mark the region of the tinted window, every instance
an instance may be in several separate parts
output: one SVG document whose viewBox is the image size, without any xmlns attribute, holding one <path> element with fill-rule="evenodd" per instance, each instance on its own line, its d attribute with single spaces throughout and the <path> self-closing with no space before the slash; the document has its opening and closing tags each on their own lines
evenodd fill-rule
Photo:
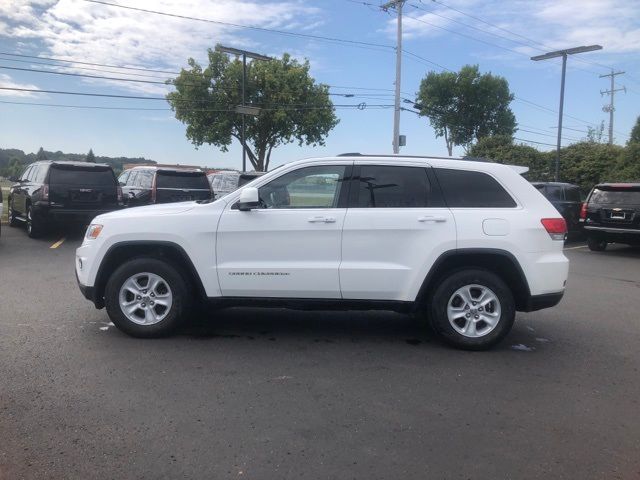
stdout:
<svg viewBox="0 0 640 480">
<path fill-rule="evenodd" d="M 278 209 L 287 208 L 337 208 L 346 166 L 319 166 L 302 168 L 286 174 L 259 188 L 259 196 L 263 208 Z"/>
<path fill-rule="evenodd" d="M 48 170 L 48 165 L 44 164 L 38 167 L 36 172 L 33 175 L 33 182 L 40 184 L 43 184 Z"/>
<path fill-rule="evenodd" d="M 210 189 L 207 178 L 204 172 L 200 172 L 196 173 L 192 172 L 166 172 L 158 171 L 156 182 L 157 188 L 168 188 L 191 189 Z"/>
<path fill-rule="evenodd" d="M 357 196 L 354 207 L 361 208 L 413 208 L 428 207 L 431 188 L 425 168 L 415 167 L 375 166 L 361 166 L 359 177 L 355 179 L 357 183 Z"/>
<path fill-rule="evenodd" d="M 20 178 L 22 180 L 27 180 L 29 177 L 29 175 L 34 167 L 30 166 L 25 170 Z"/>
<path fill-rule="evenodd" d="M 141 188 L 145 189 L 149 189 L 152 187 L 153 177 L 153 173 L 149 171 L 139 171 L 135 181 L 135 185 Z"/>
<path fill-rule="evenodd" d="M 557 186 L 547 185 L 546 188 L 546 192 L 545 196 L 550 200 L 555 201 L 560 201 L 564 200 L 563 192 L 563 188 L 561 186 Z"/>
<path fill-rule="evenodd" d="M 49 184 L 61 184 L 80 187 L 93 186 L 111 186 L 116 184 L 116 180 L 112 170 L 107 168 L 84 167 L 78 166 L 68 166 L 52 165 L 49 178 Z"/>
<path fill-rule="evenodd" d="M 130 174 L 130 171 L 126 171 L 122 173 L 118 179 L 118 181 L 119 185 L 124 186 L 127 184 L 127 180 Z"/>
<path fill-rule="evenodd" d="M 517 206 L 515 201 L 494 178 L 487 174 L 480 172 L 446 169 L 436 169 L 436 174 L 447 204 L 451 208 L 509 208 Z"/>
<path fill-rule="evenodd" d="M 579 189 L 574 187 L 570 187 L 565 189 L 565 198 L 567 201 L 576 202 L 581 202 L 581 194 Z"/>
<path fill-rule="evenodd" d="M 601 204 L 617 204 L 640 205 L 640 189 L 606 190 L 594 189 L 591 197 L 589 201 L 590 202 Z"/>
<path fill-rule="evenodd" d="M 261 175 L 244 174 L 240 174 L 238 181 L 238 187 L 245 185 L 260 177 Z"/>
</svg>

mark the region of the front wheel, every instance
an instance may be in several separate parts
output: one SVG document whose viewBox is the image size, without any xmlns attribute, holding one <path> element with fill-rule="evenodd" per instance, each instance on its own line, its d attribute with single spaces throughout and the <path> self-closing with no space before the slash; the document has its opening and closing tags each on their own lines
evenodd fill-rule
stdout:
<svg viewBox="0 0 640 480">
<path fill-rule="evenodd" d="M 431 316 L 431 324 L 435 332 L 448 343 L 458 348 L 470 350 L 483 350 L 491 347 L 503 339 L 511 330 L 515 317 L 515 304 L 511 290 L 500 277 L 491 272 L 478 269 L 469 269 L 455 272 L 445 277 L 432 295 L 430 304 Z"/>
<path fill-rule="evenodd" d="M 607 241 L 593 236 L 589 236 L 587 239 L 587 243 L 588 247 L 591 251 L 603 251 L 606 249 L 607 245 Z"/>
<path fill-rule="evenodd" d="M 124 332 L 132 336 L 142 338 L 151 338 L 169 335 L 179 327 L 188 314 L 191 306 L 191 300 L 186 280 L 178 270 L 168 263 L 154 258 L 137 258 L 124 263 L 111 275 L 107 283 L 105 293 L 105 304 L 107 312 L 114 325 Z"/>
</svg>

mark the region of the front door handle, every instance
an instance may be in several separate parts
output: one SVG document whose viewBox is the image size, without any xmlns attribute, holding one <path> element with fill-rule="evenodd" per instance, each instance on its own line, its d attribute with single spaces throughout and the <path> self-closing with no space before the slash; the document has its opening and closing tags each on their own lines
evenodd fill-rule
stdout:
<svg viewBox="0 0 640 480">
<path fill-rule="evenodd" d="M 313 223 L 335 223 L 336 219 L 333 217 L 315 216 L 317 217 L 312 217 L 308 218 L 308 222 Z"/>
<path fill-rule="evenodd" d="M 438 216 L 423 216 L 418 218 L 418 221 L 424 223 L 428 223 L 426 222 L 433 223 L 443 223 L 447 221 L 446 217 Z"/>
</svg>

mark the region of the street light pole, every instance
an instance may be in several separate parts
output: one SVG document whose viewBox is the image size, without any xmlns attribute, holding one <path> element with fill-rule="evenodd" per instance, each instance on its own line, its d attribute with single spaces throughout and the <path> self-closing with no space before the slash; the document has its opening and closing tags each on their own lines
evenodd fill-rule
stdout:
<svg viewBox="0 0 640 480">
<path fill-rule="evenodd" d="M 560 152 L 561 148 L 562 130 L 564 99 L 567 57 L 570 55 L 597 50 L 601 50 L 603 47 L 599 45 L 590 45 L 561 50 L 547 53 L 542 55 L 531 57 L 531 60 L 536 61 L 545 60 L 558 57 L 562 57 L 562 72 L 561 79 L 560 100 L 557 142 L 555 168 L 555 182 L 559 181 Z"/>
<path fill-rule="evenodd" d="M 247 57 L 257 60 L 269 61 L 273 58 L 248 51 L 229 47 L 225 47 L 221 45 L 217 45 L 214 50 L 238 56 L 242 56 L 242 61 L 243 67 L 242 71 L 241 92 L 242 102 L 241 106 L 236 107 L 236 111 L 241 114 L 242 123 L 241 124 L 242 161 L 242 172 L 246 171 L 246 121 L 245 117 L 248 110 L 252 111 L 251 115 L 256 115 L 257 109 L 253 108 L 247 108 L 246 103 L 246 95 Z"/>
</svg>

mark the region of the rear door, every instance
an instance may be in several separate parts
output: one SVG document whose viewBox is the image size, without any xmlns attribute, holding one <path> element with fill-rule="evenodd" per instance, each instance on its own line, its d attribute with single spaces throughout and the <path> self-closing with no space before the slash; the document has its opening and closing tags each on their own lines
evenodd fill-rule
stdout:
<svg viewBox="0 0 640 480">
<path fill-rule="evenodd" d="M 343 229 L 342 250 L 342 261 L 340 267 L 340 281 L 343 299 L 370 299 L 412 301 L 417 295 L 419 287 L 436 259 L 444 252 L 456 248 L 456 228 L 452 214 L 445 206 L 437 184 L 430 169 L 423 163 L 402 162 L 396 159 L 387 163 L 355 161 L 354 171 L 348 208 Z"/>
<path fill-rule="evenodd" d="M 117 182 L 111 167 L 98 165 L 55 164 L 51 165 L 48 177 L 49 191 L 49 197 L 52 205 L 70 209 L 87 210 L 97 210 L 117 208 Z"/>
<path fill-rule="evenodd" d="M 165 171 L 159 170 L 156 174 L 156 203 L 165 203 L 198 200 L 207 200 L 211 198 L 211 189 L 207 178 L 205 172 L 175 171 Z"/>
<path fill-rule="evenodd" d="M 21 215 L 25 215 L 26 211 L 26 201 L 28 182 L 29 177 L 35 166 L 31 165 L 26 168 L 26 169 L 20 177 L 19 181 L 12 190 L 12 207 L 14 211 Z"/>
<path fill-rule="evenodd" d="M 588 203 L 587 220 L 598 223 L 606 227 L 628 229 L 640 229 L 640 187 L 636 186 L 598 186 L 592 191 Z"/>
</svg>

